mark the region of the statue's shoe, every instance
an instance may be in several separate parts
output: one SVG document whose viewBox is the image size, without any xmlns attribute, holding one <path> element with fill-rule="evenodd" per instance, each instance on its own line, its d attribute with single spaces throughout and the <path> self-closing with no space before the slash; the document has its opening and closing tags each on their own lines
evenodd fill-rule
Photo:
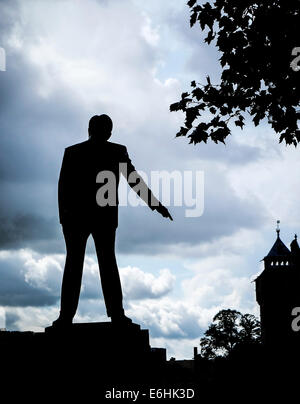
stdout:
<svg viewBox="0 0 300 404">
<path fill-rule="evenodd" d="M 56 319 L 58 320 L 53 321 L 51 328 L 59 330 L 66 329 L 70 328 L 72 324 L 72 320 L 64 320 L 60 318 Z"/>
</svg>

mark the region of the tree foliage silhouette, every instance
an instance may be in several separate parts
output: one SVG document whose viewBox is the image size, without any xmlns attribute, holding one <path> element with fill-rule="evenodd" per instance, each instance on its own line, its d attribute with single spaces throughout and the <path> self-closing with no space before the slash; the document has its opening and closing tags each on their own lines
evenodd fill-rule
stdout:
<svg viewBox="0 0 300 404">
<path fill-rule="evenodd" d="M 219 60 L 222 68 L 220 83 L 216 85 L 212 84 L 209 76 L 207 76 L 205 85 L 191 81 L 191 91 L 182 93 L 181 100 L 169 106 L 171 111 L 183 111 L 185 115 L 185 124 L 180 129 L 176 136 L 188 136 L 192 144 L 211 141 L 224 143 L 231 131 L 229 124 L 233 120 L 235 125 L 243 129 L 245 118 L 248 113 L 256 126 L 265 118 L 279 137 L 279 141 L 296 145 L 300 140 L 300 133 L 298 123 L 300 116 L 299 108 L 300 100 L 300 71 L 297 55 L 300 45 L 298 32 L 300 23 L 299 16 L 299 0 L 282 1 L 278 0 L 216 0 L 212 3 L 198 4 L 196 0 L 191 0 L 187 3 L 191 10 L 190 23 L 191 27 L 197 23 L 206 34 L 205 41 L 208 45 L 214 41 L 221 55 Z"/>
<path fill-rule="evenodd" d="M 201 352 L 201 356 L 205 358 L 212 359 L 221 356 L 228 356 L 238 344 L 246 344 L 258 342 L 260 341 L 260 323 L 252 314 L 242 314 L 235 310 L 226 309 L 228 310 L 222 310 L 215 315 L 213 319 L 213 322 L 200 340 Z"/>
</svg>

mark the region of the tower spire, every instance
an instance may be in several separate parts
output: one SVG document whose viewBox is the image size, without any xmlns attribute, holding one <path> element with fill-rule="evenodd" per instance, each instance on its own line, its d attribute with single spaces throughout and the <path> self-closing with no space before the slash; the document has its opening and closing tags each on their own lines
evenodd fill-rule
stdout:
<svg viewBox="0 0 300 404">
<path fill-rule="evenodd" d="M 280 220 L 277 220 L 277 225 L 276 230 L 277 234 L 277 238 L 279 238 L 280 230 Z"/>
</svg>

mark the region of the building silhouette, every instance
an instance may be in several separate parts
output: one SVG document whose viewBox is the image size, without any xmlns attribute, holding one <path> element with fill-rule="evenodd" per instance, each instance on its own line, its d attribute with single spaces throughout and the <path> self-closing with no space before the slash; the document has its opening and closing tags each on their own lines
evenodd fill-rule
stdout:
<svg viewBox="0 0 300 404">
<path fill-rule="evenodd" d="M 297 234 L 291 243 L 289 249 L 283 242 L 280 237 L 279 220 L 276 228 L 277 236 L 274 244 L 267 255 L 263 259 L 264 265 L 264 269 L 260 275 L 255 279 L 256 289 L 256 299 L 260 307 L 261 326 L 262 334 L 262 340 L 265 346 L 271 349 L 280 349 L 280 347 L 295 347 L 300 341 L 300 332 L 295 331 L 292 327 L 292 323 L 295 318 L 295 308 L 299 307 L 299 315 L 300 313 L 300 249 L 297 240 Z"/>
</svg>

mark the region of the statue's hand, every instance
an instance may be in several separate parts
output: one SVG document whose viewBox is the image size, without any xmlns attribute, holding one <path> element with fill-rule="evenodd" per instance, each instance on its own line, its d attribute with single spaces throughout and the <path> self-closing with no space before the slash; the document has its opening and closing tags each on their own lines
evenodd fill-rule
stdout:
<svg viewBox="0 0 300 404">
<path fill-rule="evenodd" d="M 160 205 L 156 207 L 157 212 L 159 212 L 163 217 L 168 218 L 172 221 L 173 221 L 173 219 L 169 212 L 167 208 L 160 204 Z"/>
</svg>

